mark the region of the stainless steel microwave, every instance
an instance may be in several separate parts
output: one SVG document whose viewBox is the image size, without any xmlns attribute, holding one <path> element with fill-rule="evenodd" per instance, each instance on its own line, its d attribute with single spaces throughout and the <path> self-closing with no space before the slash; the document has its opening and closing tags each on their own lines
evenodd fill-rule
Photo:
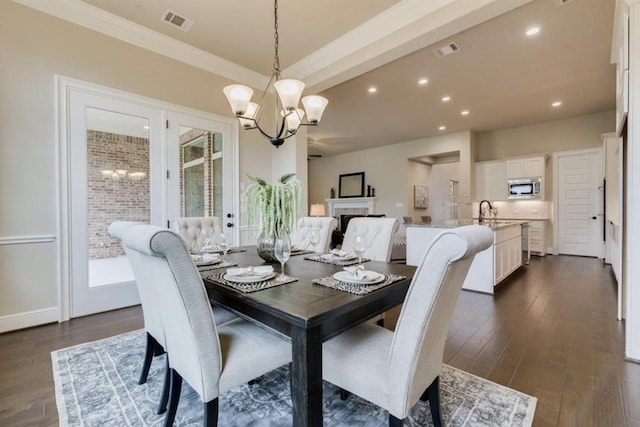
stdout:
<svg viewBox="0 0 640 427">
<path fill-rule="evenodd" d="M 507 195 L 508 199 L 542 199 L 542 178 L 538 177 L 534 178 L 508 179 Z"/>
</svg>

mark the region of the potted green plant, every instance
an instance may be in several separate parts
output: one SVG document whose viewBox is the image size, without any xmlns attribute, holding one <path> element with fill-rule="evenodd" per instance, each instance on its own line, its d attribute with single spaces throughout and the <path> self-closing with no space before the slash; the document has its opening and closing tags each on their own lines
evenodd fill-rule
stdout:
<svg viewBox="0 0 640 427">
<path fill-rule="evenodd" d="M 275 236 L 289 235 L 294 228 L 302 206 L 303 186 L 301 182 L 295 178 L 295 174 L 291 173 L 282 176 L 275 185 L 266 184 L 266 180 L 246 174 L 253 183 L 246 188 L 242 195 L 242 206 L 243 216 L 246 220 L 248 225 L 258 234 L 257 247 L 259 256 L 269 262 L 276 262 L 274 251 Z"/>
</svg>

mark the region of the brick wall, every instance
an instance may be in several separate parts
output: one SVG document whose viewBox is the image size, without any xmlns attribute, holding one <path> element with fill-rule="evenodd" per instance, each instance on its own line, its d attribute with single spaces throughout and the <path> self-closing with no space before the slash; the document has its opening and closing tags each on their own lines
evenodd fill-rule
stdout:
<svg viewBox="0 0 640 427">
<path fill-rule="evenodd" d="M 119 241 L 110 237 L 107 232 L 108 225 L 114 221 L 129 220 L 133 221 L 150 222 L 149 159 L 149 139 L 96 131 L 87 130 L 88 193 L 89 259 L 106 258 L 125 255 Z M 116 179 L 102 176 L 101 170 L 123 169 L 132 172 L 144 172 L 144 177 L 140 179 L 133 179 L 127 176 Z"/>
</svg>

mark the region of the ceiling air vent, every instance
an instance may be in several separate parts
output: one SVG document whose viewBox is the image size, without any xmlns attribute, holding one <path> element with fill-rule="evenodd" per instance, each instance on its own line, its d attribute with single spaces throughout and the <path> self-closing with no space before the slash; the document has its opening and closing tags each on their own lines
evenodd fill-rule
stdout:
<svg viewBox="0 0 640 427">
<path fill-rule="evenodd" d="M 460 50 L 459 46 L 454 42 L 451 42 L 447 44 L 436 49 L 434 49 L 434 53 L 439 57 L 443 57 L 451 54 L 456 52 Z"/>
<path fill-rule="evenodd" d="M 564 5 L 573 1 L 574 0 L 557 0 L 557 3 L 559 6 Z"/>
<path fill-rule="evenodd" d="M 192 27 L 193 21 L 185 17 L 181 16 L 170 10 L 168 10 L 162 15 L 162 20 L 185 31 L 187 31 Z"/>
</svg>

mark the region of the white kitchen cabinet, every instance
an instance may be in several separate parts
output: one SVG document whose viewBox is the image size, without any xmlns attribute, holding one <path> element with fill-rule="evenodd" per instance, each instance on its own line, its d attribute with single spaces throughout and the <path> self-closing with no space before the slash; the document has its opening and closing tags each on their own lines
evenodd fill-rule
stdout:
<svg viewBox="0 0 640 427">
<path fill-rule="evenodd" d="M 544 256 L 547 254 L 546 250 L 547 246 L 546 239 L 546 234 L 547 220 L 529 220 L 529 246 L 531 253 L 535 255 Z"/>
<path fill-rule="evenodd" d="M 521 252 L 521 227 L 519 223 L 514 225 L 500 228 L 495 231 L 495 263 L 494 278 L 495 286 L 521 266 L 522 257 Z"/>
<path fill-rule="evenodd" d="M 475 200 L 479 201 L 484 200 L 497 201 L 507 200 L 507 187 L 506 166 L 503 161 L 493 162 L 477 162 L 475 165 Z"/>
<path fill-rule="evenodd" d="M 542 156 L 538 157 L 531 157 L 515 159 L 510 159 L 506 161 L 506 175 L 507 179 L 511 179 L 535 177 L 544 177 L 545 173 L 545 157 Z"/>
<path fill-rule="evenodd" d="M 494 287 L 521 266 L 522 254 L 521 249 L 521 226 L 519 222 L 506 225 L 502 225 L 494 228 L 494 244 L 487 249 L 477 254 L 471 266 L 463 285 L 464 289 L 490 294 L 494 294 Z M 426 250 L 437 235 L 446 229 L 434 226 L 418 225 L 409 225 L 406 230 L 407 242 L 407 264 L 416 266 L 421 262 Z"/>
</svg>

